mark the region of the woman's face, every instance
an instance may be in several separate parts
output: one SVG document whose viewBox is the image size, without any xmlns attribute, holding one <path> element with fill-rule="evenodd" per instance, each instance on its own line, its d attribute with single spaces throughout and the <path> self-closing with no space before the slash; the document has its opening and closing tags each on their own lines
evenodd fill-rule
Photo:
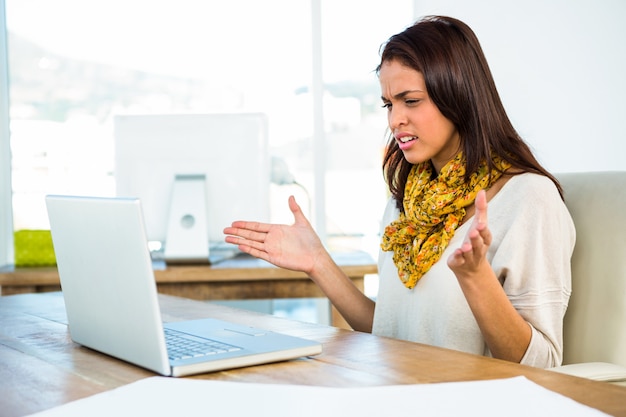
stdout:
<svg viewBox="0 0 626 417">
<path fill-rule="evenodd" d="M 453 159 L 460 149 L 460 139 L 458 131 L 452 122 L 443 116 L 437 107 L 431 100 L 427 92 L 423 75 L 419 72 L 402 64 L 396 60 L 391 60 L 383 63 L 379 71 L 379 78 L 384 106 L 387 108 L 389 128 L 408 162 L 415 164 L 431 160 L 437 172 L 448 162 Z"/>
</svg>

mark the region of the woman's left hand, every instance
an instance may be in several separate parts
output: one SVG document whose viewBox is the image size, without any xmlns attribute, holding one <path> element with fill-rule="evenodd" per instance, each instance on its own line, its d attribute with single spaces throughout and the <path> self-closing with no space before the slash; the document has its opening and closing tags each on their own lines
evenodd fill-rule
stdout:
<svg viewBox="0 0 626 417">
<path fill-rule="evenodd" d="M 457 277 L 470 276 L 481 271 L 487 262 L 486 254 L 492 240 L 492 236 L 487 223 L 487 202 L 485 190 L 481 190 L 476 197 L 474 205 L 475 212 L 471 226 L 465 237 L 463 244 L 453 252 L 453 254 L 448 258 L 447 263 Z"/>
<path fill-rule="evenodd" d="M 480 190 L 475 200 L 475 211 L 473 220 L 461 246 L 454 251 L 446 262 L 456 276 L 462 290 L 484 338 L 487 346 L 493 357 L 514 362 L 521 362 L 531 340 L 531 327 L 513 306 L 487 259 L 487 252 L 492 242 L 492 235 L 487 224 L 487 201 L 485 192 Z"/>
</svg>

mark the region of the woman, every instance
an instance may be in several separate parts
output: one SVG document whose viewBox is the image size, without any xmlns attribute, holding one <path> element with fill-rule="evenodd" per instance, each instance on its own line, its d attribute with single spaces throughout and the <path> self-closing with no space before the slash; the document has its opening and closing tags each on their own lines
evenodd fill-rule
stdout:
<svg viewBox="0 0 626 417">
<path fill-rule="evenodd" d="M 307 272 L 354 329 L 489 356 L 538 367 L 552 367 L 562 364 L 562 324 L 571 289 L 570 261 L 575 238 L 574 226 L 562 199 L 562 191 L 556 179 L 540 165 L 509 122 L 477 37 L 466 24 L 451 17 L 428 16 L 386 42 L 377 71 L 391 135 L 382 164 L 392 198 L 384 214 L 379 270 L 380 285 L 376 303 L 360 292 L 334 263 L 292 196 L 288 203 L 296 221 L 290 226 L 238 221 L 225 229 L 226 241 L 238 245 L 241 250 L 281 267 Z"/>
</svg>

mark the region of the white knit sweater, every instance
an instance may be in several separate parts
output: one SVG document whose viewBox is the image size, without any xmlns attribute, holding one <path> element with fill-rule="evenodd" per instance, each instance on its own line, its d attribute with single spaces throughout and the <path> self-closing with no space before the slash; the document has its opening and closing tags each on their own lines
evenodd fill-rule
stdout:
<svg viewBox="0 0 626 417">
<path fill-rule="evenodd" d="M 529 173 L 512 177 L 488 204 L 488 224 L 494 238 L 487 257 L 513 306 L 532 327 L 532 339 L 521 363 L 538 367 L 550 367 L 561 365 L 563 339 L 562 335 L 563 319 L 571 292 L 571 272 L 570 261 L 575 241 L 575 232 L 572 220 L 553 183 L 546 177 Z M 413 290 L 407 289 L 399 279 L 392 258 L 392 252 L 381 252 L 378 265 L 380 281 L 373 326 L 373 334 L 408 340 L 477 354 L 490 356 L 481 333 L 456 279 L 446 262 L 453 250 L 460 246 L 471 223 L 471 218 L 459 228 L 442 257 L 421 279 Z M 382 228 L 398 217 L 394 202 L 390 200 L 385 211 Z"/>
</svg>

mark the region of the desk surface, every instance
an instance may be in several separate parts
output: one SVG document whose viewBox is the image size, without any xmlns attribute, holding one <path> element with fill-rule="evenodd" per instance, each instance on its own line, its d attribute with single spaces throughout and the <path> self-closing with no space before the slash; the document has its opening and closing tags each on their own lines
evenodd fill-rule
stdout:
<svg viewBox="0 0 626 417">
<path fill-rule="evenodd" d="M 292 361 L 200 375 L 192 378 L 261 383 L 279 383 L 327 386 L 372 386 L 495 379 L 522 375 L 547 388 L 615 416 L 626 416 L 626 387 L 593 381 L 489 358 L 320 325 L 297 322 L 286 319 L 160 294 L 161 309 L 166 322 L 212 316 L 320 341 L 324 344 L 324 352 L 318 356 Z M 155 374 L 79 346 L 71 341 L 67 330 L 63 300 L 61 293 L 40 293 L 0 297 L 0 408 L 3 416 L 22 416 L 130 383 Z"/>
</svg>

